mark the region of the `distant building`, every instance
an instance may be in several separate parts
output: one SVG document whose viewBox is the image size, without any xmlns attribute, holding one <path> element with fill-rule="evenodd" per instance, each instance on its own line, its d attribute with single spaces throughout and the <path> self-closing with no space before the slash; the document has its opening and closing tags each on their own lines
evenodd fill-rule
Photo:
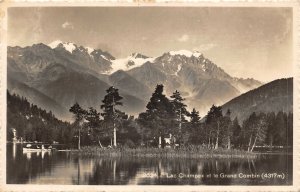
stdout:
<svg viewBox="0 0 300 192">
<path fill-rule="evenodd" d="M 176 140 L 174 136 L 173 137 L 171 133 L 170 132 L 169 137 L 165 137 L 164 139 L 165 143 L 165 147 L 170 147 L 175 144 Z"/>
</svg>

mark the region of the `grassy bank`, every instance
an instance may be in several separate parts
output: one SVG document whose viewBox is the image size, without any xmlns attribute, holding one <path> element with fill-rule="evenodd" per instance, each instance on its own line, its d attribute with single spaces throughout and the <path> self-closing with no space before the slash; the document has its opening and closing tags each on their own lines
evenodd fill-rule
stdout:
<svg viewBox="0 0 300 192">
<path fill-rule="evenodd" d="M 231 150 L 219 148 L 220 149 L 210 149 L 199 146 L 182 147 L 177 149 L 167 148 L 162 149 L 156 148 L 137 148 L 133 149 L 129 148 L 111 148 L 113 149 L 105 148 L 101 148 L 97 146 L 91 146 L 87 147 L 82 147 L 82 149 L 78 151 L 73 151 L 79 155 L 96 156 L 107 156 L 116 157 L 120 156 L 137 157 L 146 157 L 169 158 L 256 158 L 259 154 L 245 151 L 238 150 L 232 149 Z"/>
</svg>

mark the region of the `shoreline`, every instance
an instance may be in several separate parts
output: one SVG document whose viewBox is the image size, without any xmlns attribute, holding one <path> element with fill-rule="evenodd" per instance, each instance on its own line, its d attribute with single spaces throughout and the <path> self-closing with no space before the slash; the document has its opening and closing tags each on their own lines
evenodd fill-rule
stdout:
<svg viewBox="0 0 300 192">
<path fill-rule="evenodd" d="M 219 148 L 220 149 L 210 149 L 205 147 L 199 146 L 184 147 L 175 149 L 173 148 L 156 148 L 152 147 L 146 148 L 147 147 L 129 148 L 124 147 L 118 148 L 102 148 L 98 146 L 83 146 L 80 150 L 73 148 L 58 149 L 54 151 L 61 152 L 69 152 L 74 154 L 90 156 L 109 156 L 114 157 L 120 156 L 143 157 L 158 157 L 179 158 L 183 157 L 184 158 L 201 158 L 205 159 L 212 158 L 256 158 L 260 156 L 267 155 L 293 155 L 293 151 L 257 151 L 249 152 L 244 150 Z M 7 144 L 13 144 L 13 142 L 7 142 Z M 56 145 L 65 145 L 63 144 L 53 144 Z M 23 143 L 14 143 L 17 144 L 25 144 Z M 40 144 L 39 142 L 35 144 Z"/>
<path fill-rule="evenodd" d="M 120 157 L 124 156 L 129 157 L 146 157 L 152 158 L 150 157 L 163 158 L 188 158 L 211 159 L 240 159 L 249 158 L 253 159 L 257 158 L 261 155 L 260 153 L 243 151 L 234 149 L 229 150 L 220 148 L 221 149 L 215 149 L 195 148 L 189 149 L 191 148 L 181 148 L 177 149 L 167 148 L 116 148 L 107 149 L 109 148 L 92 147 L 83 147 L 79 150 L 73 150 L 69 151 L 73 154 L 76 154 L 84 156 L 93 156 L 97 157 L 101 156 L 110 157 Z"/>
</svg>

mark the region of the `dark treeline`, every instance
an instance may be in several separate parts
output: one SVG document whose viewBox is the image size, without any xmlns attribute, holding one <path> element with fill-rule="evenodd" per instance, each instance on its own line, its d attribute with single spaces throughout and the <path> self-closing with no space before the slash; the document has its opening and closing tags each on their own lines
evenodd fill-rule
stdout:
<svg viewBox="0 0 300 192">
<path fill-rule="evenodd" d="M 118 89 L 111 87 L 108 89 L 100 107 L 101 113 L 92 107 L 84 110 L 77 102 L 72 106 L 69 111 L 74 114 L 74 122 L 70 125 L 56 119 L 50 112 L 48 113 L 30 104 L 25 99 L 8 93 L 8 117 L 9 127 L 15 127 L 20 135 L 29 140 L 34 140 L 47 141 L 54 140 L 64 143 L 71 143 L 80 145 L 121 146 L 133 147 L 142 146 L 153 146 L 158 147 L 160 142 L 162 147 L 166 145 L 164 137 L 168 139 L 171 145 L 201 145 L 208 148 L 216 149 L 220 147 L 229 149 L 233 148 L 251 151 L 257 146 L 292 146 L 293 124 L 293 114 L 283 112 L 273 113 L 252 113 L 244 122 L 240 122 L 237 118 L 231 119 L 231 112 L 229 109 L 223 116 L 222 107 L 213 105 L 205 117 L 200 117 L 198 112 L 195 108 L 189 112 L 180 93 L 176 91 L 169 97 L 163 94 L 163 86 L 158 84 L 148 103 L 144 112 L 142 112 L 135 118 L 121 111 L 119 108 L 123 105 L 122 98 L 119 94 Z M 32 113 L 34 113 L 33 117 L 38 116 L 42 117 L 47 123 L 40 120 L 42 118 L 31 118 Z M 33 108 L 37 108 L 38 112 L 34 112 Z M 34 122 L 29 126 L 30 122 Z"/>
<path fill-rule="evenodd" d="M 200 144 L 208 146 L 212 148 L 217 148 L 220 146 L 224 148 L 234 148 L 252 151 L 255 146 L 285 146 L 283 147 L 292 146 L 293 124 L 292 126 L 293 118 L 293 113 L 285 113 L 281 111 L 276 114 L 273 112 L 265 114 L 266 113 L 257 113 L 253 112 L 240 126 L 238 118 L 230 119 L 230 111 L 229 109 L 223 117 L 221 107 L 212 106 L 206 117 L 205 122 L 198 122 L 190 128 L 193 129 L 188 133 L 191 133 L 190 142 L 194 144 Z"/>
<path fill-rule="evenodd" d="M 25 141 L 33 141 L 52 142 L 54 141 L 62 143 L 72 143 L 74 139 L 73 136 L 73 129 L 70 124 L 70 123 L 59 120 L 50 112 L 43 110 L 35 105 L 30 104 L 27 99 L 19 96 L 15 94 L 11 94 L 7 91 L 7 140 L 11 141 L 13 137 L 12 128 L 16 129 L 18 139 Z"/>
</svg>

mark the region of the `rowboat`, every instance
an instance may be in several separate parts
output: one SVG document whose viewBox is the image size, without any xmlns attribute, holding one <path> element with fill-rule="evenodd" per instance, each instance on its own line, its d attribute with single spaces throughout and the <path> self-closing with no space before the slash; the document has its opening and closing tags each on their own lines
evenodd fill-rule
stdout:
<svg viewBox="0 0 300 192">
<path fill-rule="evenodd" d="M 48 152 L 46 151 L 51 151 L 51 149 L 42 149 L 28 148 L 24 148 L 23 146 L 23 152 L 42 152 L 43 151 Z"/>
<path fill-rule="evenodd" d="M 50 146 L 47 148 L 45 148 L 43 144 L 41 147 L 37 146 L 32 146 L 31 144 L 27 144 L 26 147 L 23 147 L 23 152 L 27 153 L 30 152 L 47 152 L 52 150 L 54 149 Z"/>
</svg>

